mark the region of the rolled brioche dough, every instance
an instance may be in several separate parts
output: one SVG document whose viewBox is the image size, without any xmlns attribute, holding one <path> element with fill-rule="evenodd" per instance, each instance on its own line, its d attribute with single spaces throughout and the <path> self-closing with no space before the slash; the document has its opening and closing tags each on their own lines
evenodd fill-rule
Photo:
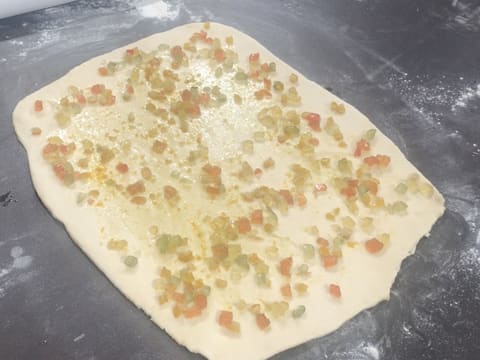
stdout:
<svg viewBox="0 0 480 360">
<path fill-rule="evenodd" d="M 39 196 L 55 218 L 61 221 L 74 241 L 121 292 L 180 344 L 211 359 L 262 359 L 332 331 L 363 310 L 389 298 L 389 291 L 403 259 L 414 251 L 418 241 L 427 234 L 444 209 L 442 196 L 387 137 L 361 113 L 290 67 L 249 36 L 233 28 L 215 23 L 208 25 L 193 23 L 151 36 L 88 61 L 19 102 L 13 114 L 15 130 L 27 152 L 33 183 Z M 240 329 L 225 328 L 218 324 L 219 311 L 231 312 Z M 187 286 L 196 286 L 192 296 L 183 286 L 184 277 L 196 279 Z M 258 312 L 271 321 L 266 329 L 259 329 Z M 256 224 L 251 215 L 254 210 L 262 210 L 263 224 Z M 215 256 L 217 250 L 228 249 L 230 257 Z M 187 314 L 206 298 L 199 313 Z M 195 32 L 201 34 L 190 45 L 184 46 Z M 333 284 L 341 289 L 340 297 L 330 289 Z M 291 296 L 280 290 L 290 284 Z M 200 102 L 192 100 L 198 90 Z M 319 128 L 313 114 L 319 114 Z M 325 262 L 334 259 L 333 267 Z"/>
</svg>

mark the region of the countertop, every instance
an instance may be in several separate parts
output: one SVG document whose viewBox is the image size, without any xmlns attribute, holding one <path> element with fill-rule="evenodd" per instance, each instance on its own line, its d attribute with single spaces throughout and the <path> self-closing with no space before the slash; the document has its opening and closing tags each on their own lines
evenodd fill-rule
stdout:
<svg viewBox="0 0 480 360">
<path fill-rule="evenodd" d="M 149 35 L 189 22 L 211 20 L 234 26 L 255 38 L 277 55 L 307 76 L 346 100 L 368 116 L 437 187 L 446 199 L 446 212 L 433 228 L 430 236 L 421 240 L 415 253 L 404 261 L 391 291 L 391 299 L 361 313 L 333 333 L 277 355 L 273 359 L 373 359 L 479 359 L 480 350 L 480 2 L 471 0 L 305 0 L 285 0 L 241 1 L 209 0 L 159 1 L 149 5 L 142 1 L 77 1 L 61 6 L 0 20 L 0 359 L 200 359 L 178 345 L 117 291 L 69 238 L 62 225 L 51 217 L 36 195 L 31 182 L 25 152 L 14 134 L 11 114 L 17 102 L 31 92 L 62 76 L 72 67 L 94 56 Z"/>
</svg>

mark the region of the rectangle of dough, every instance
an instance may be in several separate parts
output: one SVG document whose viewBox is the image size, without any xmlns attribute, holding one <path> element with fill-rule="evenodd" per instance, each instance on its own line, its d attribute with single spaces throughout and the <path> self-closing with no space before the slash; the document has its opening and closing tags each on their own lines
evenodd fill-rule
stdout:
<svg viewBox="0 0 480 360">
<path fill-rule="evenodd" d="M 391 141 L 354 107 L 344 103 L 344 113 L 330 104 L 342 104 L 342 100 L 300 74 L 250 37 L 231 27 L 212 22 L 205 37 L 202 24 L 188 24 L 146 38 L 90 60 L 73 69 L 66 75 L 23 99 L 14 110 L 13 119 L 17 135 L 27 151 L 32 178 L 37 192 L 54 217 L 63 222 L 72 239 L 128 298 L 180 344 L 211 359 L 261 359 L 332 331 L 361 311 L 389 298 L 389 291 L 403 259 L 413 252 L 418 241 L 427 234 L 444 210 L 442 197 Z M 173 300 L 160 304 L 164 288 L 160 274 L 162 266 L 170 266 L 173 272 L 189 263 L 194 265 L 193 276 L 202 280 L 208 303 L 199 316 L 192 319 L 172 315 Z M 241 244 L 245 256 L 209 272 L 207 264 L 214 244 L 212 221 L 222 213 L 229 216 L 237 238 L 231 244 Z M 210 87 L 208 105 L 188 108 L 195 116 L 171 114 L 182 92 L 193 84 Z M 246 236 L 240 229 L 239 221 L 257 207 L 262 207 L 265 219 L 274 211 L 279 227 L 271 234 L 252 222 Z M 202 186 L 205 170 L 201 169 L 207 162 L 222 167 L 221 178 L 225 191 L 213 200 Z M 157 232 L 188 238 L 182 256 L 188 257 L 189 250 L 194 258 L 180 262 L 176 256 L 163 254 Z M 255 285 L 252 253 L 258 254 L 268 266 L 269 288 Z M 219 310 L 230 310 L 242 329 L 235 335 L 216 324 Z M 263 185 L 272 188 L 276 204 L 269 206 L 266 197 L 249 202 L 244 200 L 249 192 Z M 239 305 L 242 300 L 266 313 L 272 323 L 265 332 L 258 328 L 256 315 Z M 341 256 L 335 256 L 336 266 L 327 269 L 318 237 L 327 238 L 330 252 L 341 251 Z M 261 109 L 279 105 L 283 115 L 274 125 L 267 123 L 276 117 L 257 119 Z M 282 80 L 285 95 L 292 86 L 302 99 L 298 106 L 293 90 L 289 99 L 272 90 L 262 92 Z M 289 310 L 277 320 L 272 314 L 271 302 L 289 302 Z M 366 147 L 360 143 L 360 156 L 353 155 L 362 136 L 376 128 L 375 138 Z M 371 254 L 366 250 L 366 241 L 379 237 L 383 247 L 379 253 Z M 193 33 L 199 33 L 196 53 L 183 47 Z M 173 91 L 164 69 L 172 69 L 180 78 Z M 142 81 L 148 65 L 158 73 L 159 80 Z M 59 159 L 45 159 L 46 143 L 51 142 Z M 277 267 L 291 256 L 294 266 L 282 275 Z M 377 185 L 367 181 L 356 169 L 363 167 L 373 174 Z M 330 283 L 341 286 L 341 298 L 335 298 L 328 292 Z M 292 298 L 282 296 L 279 289 L 286 284 L 291 284 Z M 300 304 L 306 307 L 305 313 L 297 319 L 290 315 Z M 91 87 L 100 82 L 113 92 L 96 95 L 101 89 Z M 318 113 L 321 118 L 319 126 L 310 118 L 302 112 Z M 235 51 L 239 59 L 232 58 L 232 72 L 224 57 Z M 275 199 L 281 189 L 289 189 L 294 204 L 289 206 L 288 192 Z M 378 201 L 381 196 L 386 206 L 364 206 L 369 201 Z M 353 190 L 358 213 L 347 203 Z M 384 170 L 380 164 L 385 158 L 371 156 L 387 155 L 391 161 Z M 262 75 L 262 70 L 273 83 L 251 80 Z M 227 287 L 222 289 L 214 283 L 217 278 L 228 281 Z M 299 294 L 298 282 L 308 285 L 307 294 Z M 131 70 L 138 65 L 141 69 L 138 82 Z M 276 165 L 270 169 L 263 162 L 271 157 Z M 259 75 L 250 67 L 254 66 L 259 52 Z M 301 274 L 301 265 L 307 265 L 310 275 Z M 208 160 L 202 152 L 199 142 L 208 149 Z M 129 97 L 126 85 L 132 85 L 135 93 Z M 212 47 L 223 50 L 200 51 L 201 47 Z M 314 248 L 313 258 L 309 260 L 308 249 Z M 177 43 L 185 50 L 172 50 Z M 58 113 L 71 114 L 67 120 Z M 199 160 L 188 160 L 193 153 Z M 69 174 L 71 164 L 76 173 Z"/>
</svg>

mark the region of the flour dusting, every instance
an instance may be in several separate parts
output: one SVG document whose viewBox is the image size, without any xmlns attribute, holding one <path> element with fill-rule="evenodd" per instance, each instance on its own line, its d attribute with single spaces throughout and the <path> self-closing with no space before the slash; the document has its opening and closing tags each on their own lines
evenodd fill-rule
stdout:
<svg viewBox="0 0 480 360">
<path fill-rule="evenodd" d="M 24 249 L 19 246 L 15 246 L 10 250 L 10 255 L 13 260 L 10 265 L 0 270 L 0 278 L 8 275 L 17 269 L 23 269 L 28 268 L 31 264 L 33 260 L 32 256 L 28 255 L 24 255 Z"/>
<path fill-rule="evenodd" d="M 77 13 L 75 8 L 69 6 L 49 8 L 36 13 L 41 20 L 36 31 L 0 43 L 0 54 L 9 54 L 6 58 L 0 57 L 0 65 L 4 62 L 12 67 L 18 66 L 25 61 L 35 64 L 46 57 L 55 56 L 62 52 L 70 54 L 72 50 L 88 44 L 90 45 L 104 40 L 124 29 L 130 29 L 141 20 L 137 9 L 118 2 L 118 8 L 106 9 L 98 9 L 94 6 L 83 9 L 81 13 Z M 165 16 L 173 16 L 169 5 L 162 1 L 165 11 Z M 147 6 L 144 10 L 146 14 L 151 12 Z M 156 13 L 163 12 L 162 8 L 158 8 Z"/>
<path fill-rule="evenodd" d="M 461 265 L 461 268 L 468 272 L 472 274 L 478 274 L 479 271 L 480 273 L 480 250 L 474 247 L 469 249 L 462 254 L 463 255 L 460 259 L 459 261 Z"/>
<path fill-rule="evenodd" d="M 19 246 L 13 246 L 10 251 L 11 262 L 7 266 L 0 268 L 0 299 L 6 295 L 8 289 L 13 287 L 32 278 L 35 273 L 30 271 L 31 272 L 26 272 L 25 270 L 30 267 L 33 261 L 33 257 L 29 255 L 24 255 L 24 249 Z"/>
<path fill-rule="evenodd" d="M 397 92 L 401 97 L 412 109 L 425 116 L 430 122 L 437 121 L 444 115 L 442 112 L 436 112 L 431 110 L 432 107 L 449 107 L 453 105 L 453 100 L 458 96 L 459 92 L 458 88 L 450 85 L 448 81 L 444 82 L 441 78 L 434 82 L 424 81 L 420 78 L 412 78 L 393 73 L 387 79 L 388 86 Z"/>
<path fill-rule="evenodd" d="M 185 7 L 184 8 L 185 12 L 188 14 L 190 21 L 195 22 L 201 22 L 202 20 L 202 16 L 198 15 L 197 15 L 192 11 L 189 8 Z M 213 17 L 214 16 L 210 16 L 209 19 L 212 19 Z"/>
<path fill-rule="evenodd" d="M 58 42 L 61 36 L 61 35 L 58 31 L 50 29 L 46 29 L 36 34 L 33 34 L 24 38 L 25 40 L 12 39 L 7 42 L 10 47 L 11 45 L 16 56 L 24 58 L 32 54 L 31 52 L 45 47 L 54 44 Z"/>
<path fill-rule="evenodd" d="M 138 11 L 143 17 L 152 18 L 156 18 L 160 20 L 175 20 L 178 16 L 180 12 L 180 8 L 178 4 L 174 5 L 172 3 L 168 3 L 164 1 L 157 1 L 155 2 L 144 3 L 136 7 Z"/>
<path fill-rule="evenodd" d="M 182 16 L 186 16 L 190 22 L 200 22 L 215 19 L 214 14 L 207 9 L 202 9 L 201 14 L 196 10 L 190 8 L 182 1 L 152 0 L 136 0 L 129 5 L 119 3 L 117 8 L 97 10 L 94 6 L 83 10 L 81 22 L 78 24 L 74 22 L 75 8 L 66 6 L 58 8 L 45 9 L 40 12 L 45 18 L 40 28 L 34 32 L 21 37 L 10 39 L 0 45 L 0 54 L 7 53 L 10 57 L 0 57 L 0 64 L 10 62 L 16 65 L 20 59 L 34 63 L 48 55 L 56 55 L 61 52 L 102 41 L 124 29 L 130 29 L 136 24 L 143 19 L 167 21 L 176 21 Z M 104 12 L 101 22 L 99 12 Z M 73 19 L 65 22 L 65 18 Z"/>
<path fill-rule="evenodd" d="M 468 2 L 457 0 L 453 0 L 451 5 L 455 12 L 451 18 L 447 21 L 446 26 L 450 28 L 454 28 L 468 31 L 479 32 L 480 30 L 480 6 Z"/>
<path fill-rule="evenodd" d="M 476 98 L 480 97 L 480 84 L 478 84 L 476 88 L 472 87 L 467 87 L 459 96 L 451 107 L 452 111 L 454 111 L 459 107 L 466 107 L 469 102 L 475 98 Z"/>
</svg>

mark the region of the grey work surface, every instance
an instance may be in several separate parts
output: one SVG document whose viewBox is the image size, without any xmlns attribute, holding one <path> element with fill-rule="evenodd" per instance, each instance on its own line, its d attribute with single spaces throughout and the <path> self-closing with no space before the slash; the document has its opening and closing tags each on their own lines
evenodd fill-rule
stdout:
<svg viewBox="0 0 480 360">
<path fill-rule="evenodd" d="M 278 355 L 274 359 L 474 359 L 480 358 L 480 65 L 480 3 L 476 1 L 409 0 L 237 1 L 187 1 L 157 2 L 156 7 L 141 7 L 138 2 L 104 1 L 79 1 L 59 7 L 0 21 L 0 359 L 184 359 L 199 358 L 178 345 L 119 293 L 69 238 L 61 224 L 54 220 L 40 202 L 33 189 L 24 150 L 15 137 L 10 116 L 16 103 L 26 95 L 63 75 L 72 67 L 94 56 L 149 35 L 187 22 L 210 20 L 233 26 L 250 35 L 311 79 L 330 89 L 366 114 L 445 195 L 447 210 L 431 231 L 431 236 L 420 241 L 416 253 L 405 260 L 393 286 L 390 299 L 360 314 L 333 333 Z"/>
</svg>

